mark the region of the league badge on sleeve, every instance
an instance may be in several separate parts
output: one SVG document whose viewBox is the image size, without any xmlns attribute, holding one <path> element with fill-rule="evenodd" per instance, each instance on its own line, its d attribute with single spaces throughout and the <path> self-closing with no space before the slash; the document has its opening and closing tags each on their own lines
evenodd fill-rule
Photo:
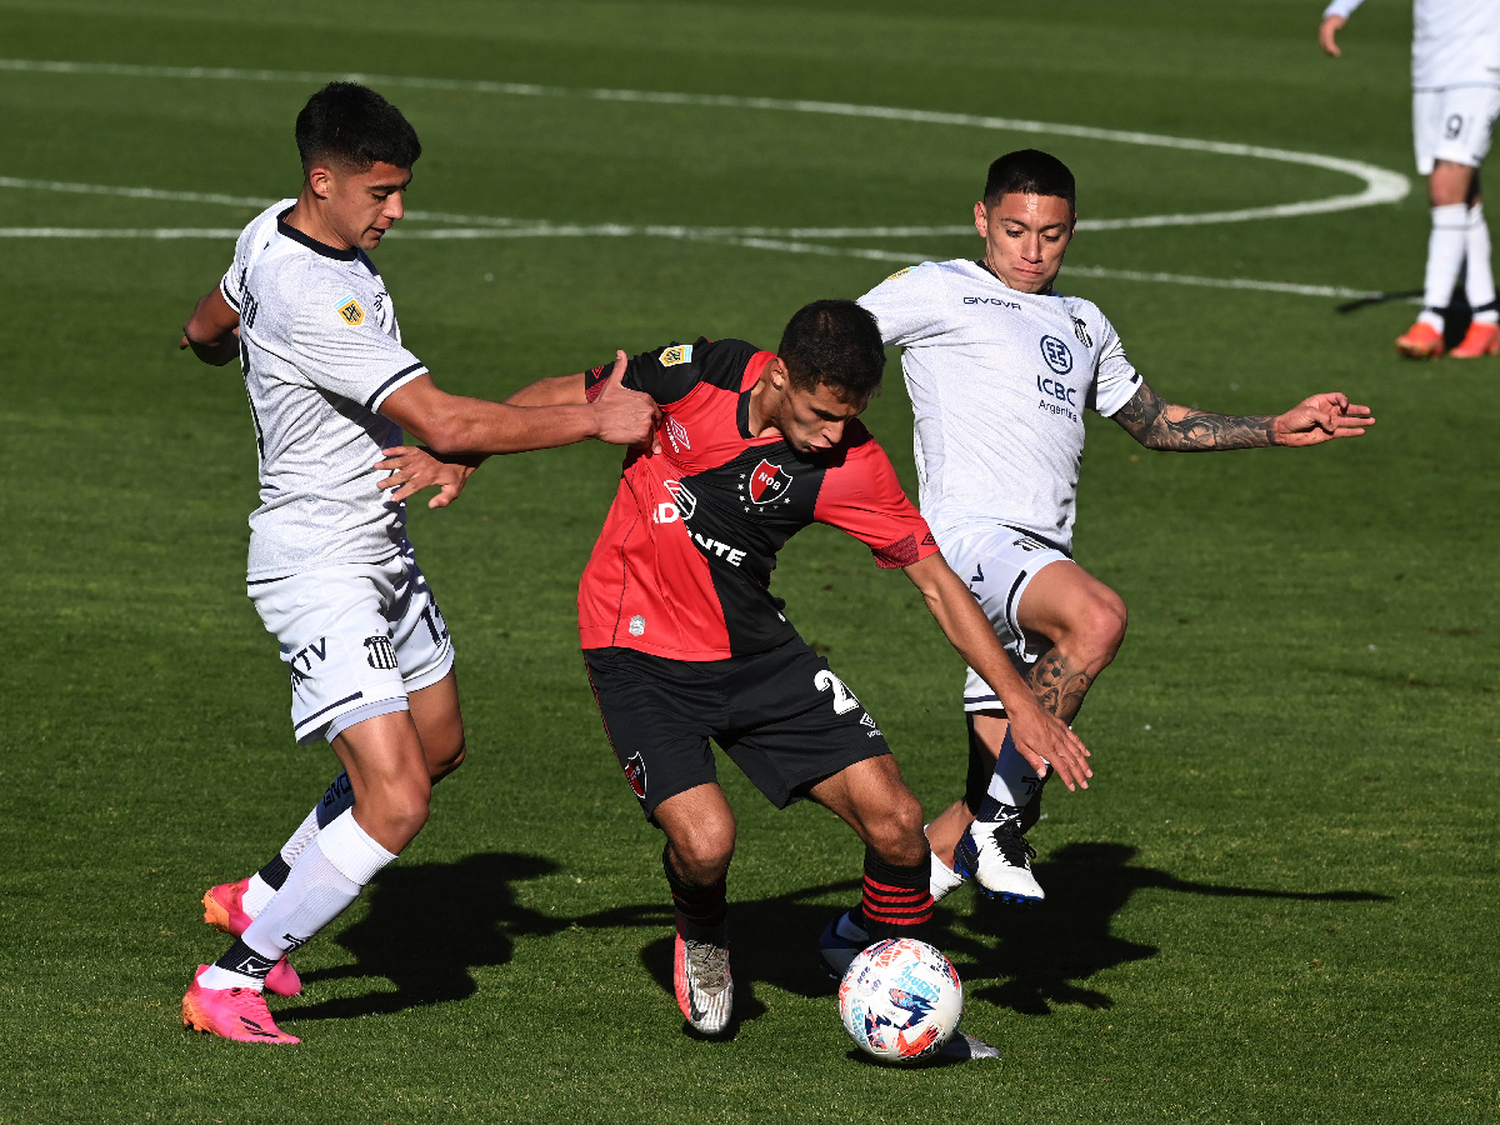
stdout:
<svg viewBox="0 0 1500 1125">
<path fill-rule="evenodd" d="M 691 362 L 693 351 L 693 345 L 682 345 L 678 344 L 667 348 L 662 351 L 659 358 L 659 363 L 664 367 L 669 367 Z"/>
<path fill-rule="evenodd" d="M 348 326 L 356 327 L 362 324 L 365 318 L 365 312 L 363 308 L 352 294 L 348 294 L 338 302 L 336 309 L 343 320 Z"/>
</svg>

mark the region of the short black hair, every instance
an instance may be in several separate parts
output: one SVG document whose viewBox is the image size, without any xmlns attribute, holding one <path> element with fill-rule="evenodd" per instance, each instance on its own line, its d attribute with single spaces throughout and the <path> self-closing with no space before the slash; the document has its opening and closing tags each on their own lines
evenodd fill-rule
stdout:
<svg viewBox="0 0 1500 1125">
<path fill-rule="evenodd" d="M 813 302 L 800 309 L 787 324 L 777 354 L 786 366 L 791 383 L 804 391 L 815 391 L 820 384 L 828 384 L 844 402 L 865 402 L 880 388 L 886 356 L 876 318 L 853 300 L 828 299 Z"/>
<path fill-rule="evenodd" d="M 295 136 L 304 171 L 323 163 L 334 163 L 357 172 L 367 171 L 378 161 L 404 169 L 411 169 L 421 154 L 421 145 L 415 131 L 399 110 L 375 91 L 353 82 L 332 82 L 312 96 L 296 118 Z"/>
<path fill-rule="evenodd" d="M 1063 162 L 1051 154 L 1033 148 L 1011 152 L 995 160 L 989 167 L 983 198 L 986 207 L 992 207 L 1005 194 L 1020 194 L 1060 197 L 1067 201 L 1071 210 L 1076 212 L 1076 186 L 1074 176 Z"/>
</svg>

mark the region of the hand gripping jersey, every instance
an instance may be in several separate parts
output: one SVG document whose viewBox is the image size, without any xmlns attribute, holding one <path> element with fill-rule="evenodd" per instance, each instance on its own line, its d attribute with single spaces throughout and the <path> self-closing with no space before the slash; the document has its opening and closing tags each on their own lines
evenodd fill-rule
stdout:
<svg viewBox="0 0 1500 1125">
<path fill-rule="evenodd" d="M 1412 77 L 1414 91 L 1434 90 L 1473 85 L 1500 85 L 1500 0 L 1414 0 L 1413 13 Z M 1324 11 L 1323 17 L 1337 15 L 1347 19 L 1364 0 L 1333 0 Z"/>
<path fill-rule="evenodd" d="M 674 345 L 634 357 L 622 378 L 627 387 L 647 393 L 661 406 L 660 454 L 628 453 L 620 486 L 579 586 L 581 648 L 624 647 L 683 661 L 709 661 L 767 651 L 797 637 L 768 588 L 777 552 L 792 535 L 814 521 L 841 528 L 870 547 L 880 567 L 905 567 L 938 551 L 926 523 L 902 491 L 887 457 L 858 419 L 846 423 L 843 441 L 828 453 L 800 455 L 781 436 L 754 437 L 749 434 L 749 393 L 774 355 L 737 340 L 710 342 L 700 337 L 693 345 Z M 612 367 L 607 365 L 586 374 L 591 399 L 598 394 Z"/>
<path fill-rule="evenodd" d="M 903 347 L 902 365 L 915 416 L 915 445 L 922 511 L 941 543 L 948 533 L 969 527 L 1008 525 L 1070 553 L 1084 435 L 1084 408 L 1110 417 L 1134 395 L 1141 383 L 1112 326 L 1090 301 L 1054 294 L 1024 294 L 1009 288 L 979 263 L 958 259 L 901 270 L 858 300 L 877 318 L 884 343 Z"/>
<path fill-rule="evenodd" d="M 281 221 L 296 201 L 286 199 L 261 214 L 240 234 L 233 264 L 221 283 L 222 296 L 240 316 L 241 361 L 259 450 L 261 506 L 250 516 L 249 581 L 261 582 L 331 565 L 380 563 L 394 556 L 405 542 L 405 505 L 389 501 L 377 486 L 379 475 L 372 470 L 382 448 L 401 443 L 401 429 L 377 412 L 390 393 L 426 372 L 425 366 L 402 345 L 391 298 L 370 259 L 360 250 L 339 251 L 315 241 Z"/>
</svg>

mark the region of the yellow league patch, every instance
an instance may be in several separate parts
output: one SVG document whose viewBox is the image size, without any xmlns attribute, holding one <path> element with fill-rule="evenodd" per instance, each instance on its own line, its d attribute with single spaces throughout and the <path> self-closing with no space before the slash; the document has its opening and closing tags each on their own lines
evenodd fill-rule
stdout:
<svg viewBox="0 0 1500 1125">
<path fill-rule="evenodd" d="M 347 295 L 337 306 L 337 311 L 348 326 L 358 326 L 363 323 L 365 313 L 362 307 L 352 295 Z"/>
<path fill-rule="evenodd" d="M 667 348 L 660 355 L 659 362 L 664 368 L 690 362 L 692 358 L 693 345 L 682 345 L 678 344 Z"/>
<path fill-rule="evenodd" d="M 888 276 L 886 279 L 888 281 L 897 279 L 911 272 L 916 267 L 906 267 Z"/>
</svg>

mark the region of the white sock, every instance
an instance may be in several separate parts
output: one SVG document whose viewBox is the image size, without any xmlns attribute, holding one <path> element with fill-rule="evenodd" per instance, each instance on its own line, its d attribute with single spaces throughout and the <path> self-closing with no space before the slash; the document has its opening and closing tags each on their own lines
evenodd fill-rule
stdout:
<svg viewBox="0 0 1500 1125">
<path fill-rule="evenodd" d="M 1424 310 L 1419 319 L 1441 331 L 1443 326 L 1440 310 L 1446 308 L 1451 301 L 1465 254 L 1468 223 L 1468 207 L 1464 204 L 1451 204 L 1431 208 L 1432 228 L 1429 243 L 1424 289 Z"/>
<path fill-rule="evenodd" d="M 1474 315 L 1475 322 L 1491 324 L 1500 323 L 1500 312 L 1493 308 L 1484 310 L 1483 306 L 1495 304 L 1496 292 L 1491 263 L 1491 240 L 1480 201 L 1468 209 L 1466 233 L 1466 293 L 1471 306 L 1478 311 Z"/>
<path fill-rule="evenodd" d="M 1019 752 L 1007 732 L 987 789 L 987 797 L 992 801 L 1012 809 L 1024 808 L 1042 783 L 1041 779 L 1033 768 Z M 983 808 L 977 812 L 990 813 L 990 808 Z"/>
<path fill-rule="evenodd" d="M 346 909 L 377 872 L 396 858 L 365 832 L 354 819 L 353 810 L 346 810 L 315 835 L 314 845 L 304 848 L 284 885 L 240 938 L 246 946 L 272 961 L 303 944 Z"/>
<path fill-rule="evenodd" d="M 930 892 L 935 902 L 941 900 L 945 895 L 963 884 L 964 879 L 934 853 L 931 859 Z"/>
<path fill-rule="evenodd" d="M 252 919 L 258 916 L 265 906 L 276 893 L 276 889 L 270 886 L 258 872 L 249 877 L 248 886 L 242 898 L 241 907 Z"/>
</svg>

